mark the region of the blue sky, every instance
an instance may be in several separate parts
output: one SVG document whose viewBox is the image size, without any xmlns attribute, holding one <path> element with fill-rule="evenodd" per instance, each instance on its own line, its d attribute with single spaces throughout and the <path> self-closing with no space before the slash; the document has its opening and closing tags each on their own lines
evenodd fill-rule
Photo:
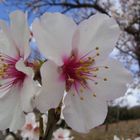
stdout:
<svg viewBox="0 0 140 140">
<path fill-rule="evenodd" d="M 7 6 L 5 4 L 1 3 L 0 6 L 0 19 L 8 20 L 8 15 L 10 11 L 9 7 L 8 9 Z M 13 8 L 13 10 L 14 10 L 14 9 Z"/>
<path fill-rule="evenodd" d="M 5 2 L 3 3 L 1 3 L 0 6 L 0 19 L 2 19 L 8 21 L 9 21 L 9 16 L 10 12 L 20 9 L 14 6 L 13 4 L 13 7 L 11 3 L 11 5 L 7 5 L 9 4 Z M 33 19 L 33 17 L 31 17 L 29 21 L 31 24 L 31 22 Z M 22 10 L 21 8 L 20 10 Z"/>
<path fill-rule="evenodd" d="M 7 2 L 4 1 L 4 3 L 0 3 L 0 19 L 2 19 L 8 21 L 9 21 L 9 16 L 10 12 L 17 10 L 23 10 L 24 12 L 24 8 L 22 5 L 20 8 L 15 6 L 14 4 L 12 6 L 12 1 L 14 3 L 14 0 L 10 0 Z M 46 11 L 53 12 L 57 12 L 61 11 L 61 9 L 57 7 L 51 7 L 50 9 L 49 7 L 49 10 Z M 36 15 L 32 12 L 31 16 L 30 14 L 29 23 L 31 23 L 32 22 Z M 43 7 L 42 10 L 44 10 Z"/>
</svg>

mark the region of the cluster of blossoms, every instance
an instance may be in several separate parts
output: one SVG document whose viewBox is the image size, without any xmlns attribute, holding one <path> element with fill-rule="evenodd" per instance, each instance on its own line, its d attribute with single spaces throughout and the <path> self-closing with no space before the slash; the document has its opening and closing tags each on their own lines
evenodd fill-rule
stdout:
<svg viewBox="0 0 140 140">
<path fill-rule="evenodd" d="M 125 92 L 125 84 L 130 80 L 130 76 L 122 66 L 116 61 L 108 58 L 109 53 L 111 52 L 116 42 L 119 35 L 119 28 L 114 20 L 102 14 L 97 14 L 77 25 L 71 18 L 59 13 L 46 13 L 38 19 L 35 19 L 32 25 L 32 30 L 31 32 L 27 23 L 26 14 L 20 11 L 15 11 L 10 16 L 11 21 L 9 28 L 4 21 L 0 21 L 0 81 L 0 129 L 10 128 L 12 130 L 17 130 L 23 126 L 25 119 L 25 114 L 32 111 L 34 107 L 38 109 L 42 112 L 46 112 L 52 108 L 56 108 L 61 104 L 63 105 L 62 114 L 67 124 L 73 129 L 80 132 L 87 132 L 92 128 L 102 124 L 106 117 L 107 113 L 107 101 L 112 100 L 124 94 Z M 30 42 L 31 38 L 34 38 L 40 51 L 46 59 L 40 67 L 41 80 L 40 87 L 37 81 L 34 80 L 34 66 L 29 65 L 29 58 L 31 51 Z M 31 129 L 31 125 L 27 128 Z M 32 126 L 33 132 L 35 128 Z"/>
<path fill-rule="evenodd" d="M 34 113 L 30 113 L 26 115 L 26 120 L 24 125 L 22 129 L 21 130 L 21 135 L 23 139 L 24 140 L 28 140 L 26 139 L 33 140 L 37 140 L 39 139 L 39 135 L 40 129 L 39 131 L 40 127 L 39 124 L 39 120 L 37 120 L 35 115 Z M 43 130 L 44 132 L 46 127 L 47 121 L 47 117 L 46 115 L 42 115 L 43 122 L 43 126 L 44 130 Z"/>
<path fill-rule="evenodd" d="M 5 129 L 9 127 L 12 130 L 16 130 L 22 127 L 24 123 L 24 112 L 28 112 L 32 111 L 32 107 L 31 100 L 36 92 L 37 92 L 38 88 L 34 80 L 33 81 L 33 76 L 34 74 L 32 68 L 27 66 L 26 63 L 27 59 L 29 56 L 31 52 L 31 50 L 29 46 L 30 35 L 30 31 L 28 25 L 25 14 L 19 11 L 15 11 L 17 12 L 13 12 L 10 16 L 11 20 L 11 23 L 10 28 L 4 21 L 0 21 L 0 29 L 1 27 L 0 34 L 0 85 L 1 83 L 0 90 L 0 129 Z"/>
<path fill-rule="evenodd" d="M 53 139 L 51 140 L 72 140 L 75 138 L 71 136 L 70 135 L 70 131 L 68 129 L 64 129 L 60 128 L 56 130 L 53 134 Z"/>
</svg>

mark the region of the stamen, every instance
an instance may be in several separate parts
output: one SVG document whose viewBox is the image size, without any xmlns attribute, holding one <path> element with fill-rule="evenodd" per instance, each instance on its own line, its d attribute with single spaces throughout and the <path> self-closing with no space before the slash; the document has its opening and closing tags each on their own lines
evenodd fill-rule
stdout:
<svg viewBox="0 0 140 140">
<path fill-rule="evenodd" d="M 97 82 L 93 83 L 96 85 L 99 83 Z"/>
<path fill-rule="evenodd" d="M 83 89 L 81 88 L 80 87 L 80 92 L 83 93 Z"/>
<path fill-rule="evenodd" d="M 107 66 L 104 67 L 105 69 L 109 69 L 109 67 Z"/>
<path fill-rule="evenodd" d="M 99 47 L 96 47 L 95 49 L 87 53 L 81 57 L 77 56 L 75 56 L 79 53 L 74 53 L 74 51 L 70 57 L 65 57 L 65 59 L 63 59 L 64 64 L 59 68 L 59 72 L 61 73 L 61 77 L 65 77 L 63 78 L 65 81 L 66 87 L 66 91 L 68 91 L 72 88 L 76 89 L 75 90 L 75 93 L 78 95 L 81 100 L 83 100 L 83 97 L 81 97 L 80 93 L 83 93 L 83 95 L 85 90 L 86 92 L 86 89 L 90 90 L 90 88 L 88 84 L 88 81 L 93 81 L 93 85 L 97 85 L 100 84 L 98 80 L 99 80 L 100 76 L 101 75 L 98 75 L 100 69 L 104 68 L 107 69 L 110 67 L 106 66 L 98 66 L 94 65 L 96 62 L 96 57 L 99 56 L 100 56 Z M 100 77 L 105 81 L 109 80 L 107 78 L 107 77 Z M 93 96 L 96 97 L 96 95 L 94 92 Z M 93 55 L 91 54 L 94 52 L 95 52 Z M 96 51 L 97 49 L 97 53 Z"/>
<path fill-rule="evenodd" d="M 82 97 L 80 97 L 80 100 L 84 100 L 84 98 Z"/>
<path fill-rule="evenodd" d="M 3 84 L 1 85 L 0 90 L 4 92 L 5 91 L 12 87 L 13 85 L 19 83 L 17 84 L 21 84 L 23 81 L 25 77 L 25 74 L 17 70 L 15 66 L 17 61 L 21 58 L 14 58 L 0 52 L 0 79 L 3 80 Z M 8 79 L 10 80 L 7 80 Z"/>
<path fill-rule="evenodd" d="M 96 56 L 99 56 L 101 54 L 97 53 Z"/>
<path fill-rule="evenodd" d="M 96 97 L 96 95 L 97 94 L 93 93 L 93 96 Z"/>
<path fill-rule="evenodd" d="M 104 77 L 104 81 L 107 81 L 109 79 L 105 78 Z"/>
<path fill-rule="evenodd" d="M 99 47 L 94 48 L 97 50 L 99 50 Z"/>
</svg>

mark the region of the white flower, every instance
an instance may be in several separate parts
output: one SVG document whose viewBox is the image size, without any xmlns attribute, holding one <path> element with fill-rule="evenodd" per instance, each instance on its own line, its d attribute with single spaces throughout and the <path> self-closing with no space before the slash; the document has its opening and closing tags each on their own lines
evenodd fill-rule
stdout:
<svg viewBox="0 0 140 140">
<path fill-rule="evenodd" d="M 15 138 L 10 134 L 6 136 L 5 139 L 6 140 L 15 140 Z"/>
<path fill-rule="evenodd" d="M 120 138 L 115 135 L 114 134 L 114 139 L 112 140 L 120 140 Z"/>
<path fill-rule="evenodd" d="M 39 138 L 39 122 L 36 122 L 36 119 L 34 113 L 30 113 L 26 115 L 26 121 L 21 131 L 21 134 L 22 138 L 26 140 L 28 138 L 30 140 L 38 140 Z"/>
<path fill-rule="evenodd" d="M 28 138 L 30 140 L 38 140 L 39 138 L 39 123 L 40 122 L 36 121 L 35 114 L 33 113 L 28 113 L 26 116 L 26 121 L 21 131 L 21 134 L 22 138 L 26 140 Z M 47 117 L 46 115 L 42 115 L 43 121 L 44 133 L 46 129 Z"/>
<path fill-rule="evenodd" d="M 114 134 L 114 139 L 112 140 L 120 140 L 124 140 L 123 136 L 121 139 L 117 136 L 115 135 Z M 130 139 L 125 139 L 128 140 L 132 140 Z"/>
<path fill-rule="evenodd" d="M 75 138 L 71 137 L 70 136 L 70 131 L 68 129 L 64 129 L 60 128 L 56 130 L 53 134 L 53 139 L 51 140 L 72 140 Z"/>
<path fill-rule="evenodd" d="M 28 113 L 26 116 L 26 121 L 21 131 L 21 134 L 22 138 L 26 140 L 28 138 L 30 140 L 38 140 L 39 138 L 39 121 L 37 121 L 34 113 Z M 43 121 L 43 127 L 45 133 L 47 121 L 47 117 L 44 113 L 44 115 L 42 115 Z"/>
<path fill-rule="evenodd" d="M 29 56 L 30 52 L 29 42 L 30 36 L 30 32 L 28 28 L 27 19 L 26 21 L 26 16 L 23 12 L 19 11 L 15 11 L 10 15 L 11 23 L 9 28 L 4 21 L 0 20 L 0 85 L 1 83 L 0 90 L 0 130 L 3 129 L 9 128 L 12 130 L 16 130 L 22 127 L 24 123 L 25 119 L 24 116 L 24 112 L 27 112 L 32 110 L 32 102 L 31 102 L 33 97 L 36 92 L 37 87 L 32 78 L 33 78 L 33 70 L 25 65 L 27 57 Z"/>
<path fill-rule="evenodd" d="M 114 139 L 112 140 L 132 140 L 130 138 L 124 139 L 123 137 L 121 138 L 117 137 L 119 136 L 114 135 Z M 138 138 L 138 140 L 139 140 L 139 139 Z"/>
<path fill-rule="evenodd" d="M 36 19 L 33 24 L 33 34 L 39 46 L 40 50 L 49 61 L 45 62 L 41 68 L 42 82 L 42 88 L 37 100 L 39 109 L 44 112 L 51 108 L 56 108 L 62 100 L 65 90 L 67 93 L 64 99 L 65 107 L 63 111 L 64 118 L 68 125 L 77 131 L 82 132 L 88 132 L 92 128 L 97 126 L 103 123 L 106 117 L 107 113 L 107 106 L 106 101 L 111 100 L 124 94 L 125 92 L 125 84 L 129 81 L 130 77 L 126 71 L 119 63 L 114 60 L 107 59 L 109 54 L 112 50 L 115 45 L 116 41 L 119 34 L 119 29 L 116 24 L 114 20 L 102 14 L 97 14 L 77 25 L 76 25 L 72 19 L 64 15 L 57 13 L 53 14 L 49 13 L 45 13 L 40 19 Z"/>
</svg>

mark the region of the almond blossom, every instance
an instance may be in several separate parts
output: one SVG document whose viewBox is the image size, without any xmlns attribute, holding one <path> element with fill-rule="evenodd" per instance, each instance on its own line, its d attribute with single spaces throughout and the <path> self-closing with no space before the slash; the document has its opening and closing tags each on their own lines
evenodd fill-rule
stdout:
<svg viewBox="0 0 140 140">
<path fill-rule="evenodd" d="M 70 130 L 66 129 L 65 129 L 60 128 L 56 130 L 53 134 L 53 139 L 51 140 L 72 140 L 75 138 L 71 136 L 70 135 Z"/>
<path fill-rule="evenodd" d="M 39 121 L 37 121 L 34 113 L 30 113 L 26 115 L 26 121 L 21 131 L 21 135 L 23 139 L 24 140 L 28 139 L 31 140 L 39 140 L 39 131 L 40 133 L 39 126 Z M 46 115 L 42 115 L 43 120 L 44 130 L 45 132 L 46 127 L 47 119 Z"/>
<path fill-rule="evenodd" d="M 107 101 L 117 98 L 125 93 L 125 86 L 126 82 L 130 80 L 130 76 L 122 66 L 116 61 L 108 58 L 109 53 L 111 52 L 116 42 L 119 35 L 119 28 L 114 20 L 102 14 L 97 13 L 97 14 L 82 22 L 78 25 L 70 18 L 62 14 L 56 13 L 45 13 L 40 19 L 36 19 L 33 23 L 33 34 L 42 53 L 48 60 L 43 64 L 41 68 L 42 82 L 42 86 L 41 91 L 37 99 L 38 104 L 37 105 L 40 110 L 44 112 L 51 108 L 56 108 L 62 101 L 64 104 L 63 115 L 65 120 L 67 124 L 75 130 L 81 132 L 88 132 L 92 128 L 97 126 L 103 123 L 106 117 L 107 113 Z M 66 91 L 66 95 L 64 96 L 65 91 Z"/>
<path fill-rule="evenodd" d="M 10 14 L 10 26 L 8 26 L 5 22 L 1 20 L 0 23 L 0 86 L 0 129 L 4 129 L 9 128 L 12 130 L 16 130 L 22 127 L 24 123 L 24 113 L 32 110 L 32 99 L 35 93 L 36 93 L 37 87 L 33 80 L 33 72 L 31 68 L 26 66 L 26 61 L 31 51 L 29 46 L 30 32 L 28 28 L 27 19 L 27 15 L 20 11 L 16 11 Z"/>
<path fill-rule="evenodd" d="M 6 140 L 15 140 L 15 138 L 10 134 L 6 136 L 5 139 Z"/>
<path fill-rule="evenodd" d="M 121 140 L 118 136 L 114 135 L 114 139 L 112 140 Z M 124 140 L 124 138 L 121 139 Z"/>
</svg>

